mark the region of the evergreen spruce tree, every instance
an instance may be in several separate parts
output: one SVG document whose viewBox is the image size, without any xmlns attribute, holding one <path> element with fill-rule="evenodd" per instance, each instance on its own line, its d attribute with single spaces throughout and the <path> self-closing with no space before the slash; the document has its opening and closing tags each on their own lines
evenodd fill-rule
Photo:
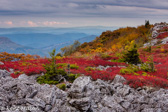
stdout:
<svg viewBox="0 0 168 112">
<path fill-rule="evenodd" d="M 63 81 L 63 78 L 64 80 L 67 76 L 67 73 L 62 69 L 57 69 L 56 62 L 56 49 L 52 49 L 54 50 L 51 52 L 49 52 L 50 57 L 51 57 L 50 59 L 51 63 L 44 65 L 44 67 L 46 71 L 46 72 L 43 76 L 39 76 L 37 79 L 37 82 L 41 84 L 45 83 L 50 84 L 57 84 Z"/>
<path fill-rule="evenodd" d="M 134 43 L 132 43 L 132 44 L 129 49 L 128 49 L 126 53 L 125 52 L 123 57 L 125 62 L 127 62 L 131 64 L 136 64 L 136 66 L 139 62 L 140 63 L 139 55 L 137 51 L 137 45 Z"/>
<path fill-rule="evenodd" d="M 145 26 L 147 29 L 150 25 L 150 24 L 149 20 L 145 20 Z"/>
</svg>

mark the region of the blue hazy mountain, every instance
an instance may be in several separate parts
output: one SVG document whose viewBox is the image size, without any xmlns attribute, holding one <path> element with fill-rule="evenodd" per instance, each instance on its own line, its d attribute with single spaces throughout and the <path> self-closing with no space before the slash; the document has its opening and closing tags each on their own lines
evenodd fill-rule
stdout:
<svg viewBox="0 0 168 112">
<path fill-rule="evenodd" d="M 82 43 L 87 42 L 89 42 L 93 40 L 103 32 L 107 30 L 114 30 L 118 28 L 119 27 L 106 27 L 98 26 L 94 26 L 92 27 L 83 27 L 63 28 L 57 28 L 43 27 L 39 27 L 15 28 L 0 28 L 0 37 L 7 37 L 11 42 L 7 43 L 5 44 L 12 44 L 10 43 L 12 42 L 20 46 L 21 47 L 16 47 L 18 48 L 11 51 L 9 50 L 13 48 L 7 47 L 9 49 L 4 49 L 3 51 L 9 51 L 13 53 L 22 53 L 22 52 L 26 54 L 28 53 L 31 54 L 35 54 L 35 53 L 42 56 L 47 56 L 49 51 L 50 51 L 54 48 L 56 48 L 57 52 L 59 52 L 61 48 L 71 44 L 76 40 L 77 40 Z M 3 50 L 0 50 L 1 53 L 2 51 Z M 2 46 L 2 44 L 0 43 L 1 44 L 0 46 Z"/>
<path fill-rule="evenodd" d="M 68 41 L 70 42 L 58 43 L 60 44 L 55 44 L 42 48 L 44 51 L 50 51 L 55 48 L 57 48 L 57 52 L 60 52 L 60 49 L 66 46 L 72 45 L 74 42 L 75 41 Z M 81 43 L 94 41 L 93 40 L 98 36 L 94 35 L 89 35 L 91 36 L 87 36 L 82 38 L 76 39 Z"/>
<path fill-rule="evenodd" d="M 110 30 L 114 30 L 118 28 L 119 27 L 112 27 L 96 26 L 87 26 L 83 27 L 77 27 L 61 28 L 45 27 L 27 27 L 19 28 L 21 27 L 15 28 L 0 28 L 0 35 L 3 34 L 18 34 L 23 33 L 21 34 L 37 33 L 45 33 L 54 34 L 59 35 L 57 34 L 72 33 L 84 33 L 90 35 L 100 35 L 103 31 Z"/>
<path fill-rule="evenodd" d="M 16 53 L 20 53 L 31 54 L 38 54 L 42 56 L 45 56 L 46 55 L 45 52 L 41 51 L 40 49 L 36 49 L 29 47 L 24 46 L 17 44 L 6 37 L 0 37 L 0 52 Z"/>
<path fill-rule="evenodd" d="M 45 47 L 50 45 L 55 44 L 63 43 L 76 40 L 80 38 L 82 38 L 88 36 L 87 34 L 83 33 L 66 33 L 57 35 L 53 34 L 45 33 L 28 33 L 26 34 L 4 34 L 1 36 L 7 37 L 12 41 L 21 45 L 30 47 L 35 48 L 40 48 Z"/>
</svg>

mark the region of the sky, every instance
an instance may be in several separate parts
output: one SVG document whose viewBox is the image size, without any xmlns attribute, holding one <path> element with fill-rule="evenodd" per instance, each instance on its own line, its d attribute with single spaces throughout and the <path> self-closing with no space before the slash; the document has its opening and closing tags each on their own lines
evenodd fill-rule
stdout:
<svg viewBox="0 0 168 112">
<path fill-rule="evenodd" d="M 153 24 L 159 22 L 168 22 L 168 0 L 0 0 L 0 27 L 57 27 L 68 27 L 91 26 L 117 26 L 121 27 L 128 26 L 135 26 L 144 24 L 145 20 L 149 20 Z"/>
</svg>

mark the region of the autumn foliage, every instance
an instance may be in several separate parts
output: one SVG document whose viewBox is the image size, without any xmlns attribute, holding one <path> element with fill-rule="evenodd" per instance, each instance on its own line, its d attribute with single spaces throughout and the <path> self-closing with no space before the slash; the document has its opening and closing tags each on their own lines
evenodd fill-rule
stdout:
<svg viewBox="0 0 168 112">
<path fill-rule="evenodd" d="M 144 48 L 139 46 L 141 46 L 148 41 L 149 41 L 148 36 L 150 36 L 150 27 L 146 27 L 143 25 L 136 28 L 132 27 L 121 28 L 117 30 L 113 31 L 108 31 L 104 32 L 98 37 L 93 41 L 88 43 L 84 43 L 78 47 L 76 51 L 69 56 L 63 57 L 57 56 L 55 57 L 57 68 L 65 70 L 65 72 L 68 72 L 67 65 L 69 64 L 74 66 L 70 68 L 70 73 L 74 74 L 78 74 L 90 76 L 95 80 L 99 79 L 106 80 L 113 80 L 116 74 L 121 75 L 128 80 L 125 83 L 135 88 L 145 86 L 159 87 L 164 88 L 168 88 L 168 44 L 153 46 L 148 50 L 149 47 Z M 14 73 L 11 74 L 12 77 L 17 78 L 19 75 L 24 73 L 28 75 L 32 75 L 36 74 L 47 73 L 43 65 L 51 64 L 48 58 L 43 58 L 36 56 L 27 55 L 21 54 L 10 54 L 5 52 L 0 54 L 0 59 L 5 65 L 0 65 L 0 69 L 5 69 L 9 71 L 14 70 Z M 123 56 L 124 54 L 132 44 L 133 39 L 137 46 L 136 50 L 137 54 L 138 64 L 141 59 L 141 65 L 131 65 L 124 62 Z M 151 70 L 150 66 L 151 67 L 150 63 L 154 63 L 153 64 L 155 70 Z M 161 35 L 157 38 L 161 38 L 165 35 Z"/>
<path fill-rule="evenodd" d="M 13 54 L 15 53 L 11 54 L 6 52 L 0 52 L 0 61 L 13 61 L 26 60 L 37 59 L 41 57 L 37 55 L 31 55 L 29 54 L 25 55 L 24 53 L 18 54 Z"/>
<path fill-rule="evenodd" d="M 112 31 L 108 31 L 104 32 L 98 37 L 93 41 L 88 43 L 84 43 L 76 50 L 84 53 L 102 52 L 110 51 L 114 51 L 114 52 L 119 50 L 120 49 L 124 48 L 127 44 L 133 40 L 135 40 L 135 43 L 138 43 L 139 46 L 138 47 L 142 46 L 144 43 L 148 41 L 148 35 L 150 31 L 150 27 L 146 27 L 143 25 L 138 27 L 137 28 L 133 27 L 120 28 L 116 30 Z"/>
</svg>

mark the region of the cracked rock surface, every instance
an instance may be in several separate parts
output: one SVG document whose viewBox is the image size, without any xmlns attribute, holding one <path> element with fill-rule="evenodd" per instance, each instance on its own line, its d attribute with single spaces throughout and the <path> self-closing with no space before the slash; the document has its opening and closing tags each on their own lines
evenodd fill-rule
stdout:
<svg viewBox="0 0 168 112">
<path fill-rule="evenodd" d="M 103 81 L 99 79 L 94 82 L 90 77 L 82 76 L 76 79 L 68 90 L 64 91 L 60 90 L 54 85 L 50 85 L 46 84 L 42 85 L 38 84 L 35 80 L 36 76 L 29 76 L 29 77 L 24 74 L 20 75 L 19 78 L 15 79 L 11 78 L 8 71 L 0 70 L 0 110 L 3 112 L 27 112 L 27 110 L 34 112 L 168 112 L 168 90 L 162 88 L 157 90 L 146 87 L 140 88 L 135 89 L 123 84 L 126 80 L 120 75 L 116 75 L 115 79 L 111 82 Z"/>
</svg>

